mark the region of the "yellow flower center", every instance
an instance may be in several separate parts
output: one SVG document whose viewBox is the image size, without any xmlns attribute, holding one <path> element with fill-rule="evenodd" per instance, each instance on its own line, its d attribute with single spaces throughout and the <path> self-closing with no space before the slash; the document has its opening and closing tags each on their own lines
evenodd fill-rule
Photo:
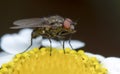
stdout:
<svg viewBox="0 0 120 74">
<path fill-rule="evenodd" d="M 58 49 L 53 48 L 51 57 L 50 54 L 49 48 L 41 48 L 40 50 L 36 48 L 34 48 L 34 49 L 27 52 L 25 52 L 21 54 L 17 54 L 12 61 L 6 64 L 3 64 L 0 70 L 0 74 L 107 74 L 107 70 L 104 68 L 102 66 L 99 62 L 95 57 L 90 57 L 85 54 L 83 50 L 80 50 L 77 52 L 73 50 L 71 50 L 67 48 L 65 50 L 66 53 L 64 54 L 63 50 L 61 49 L 58 50 Z"/>
</svg>

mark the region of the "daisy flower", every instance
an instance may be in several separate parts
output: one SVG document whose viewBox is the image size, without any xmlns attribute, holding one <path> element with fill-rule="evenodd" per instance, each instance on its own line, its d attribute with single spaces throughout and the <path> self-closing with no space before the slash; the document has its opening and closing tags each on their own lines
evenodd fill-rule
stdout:
<svg viewBox="0 0 120 74">
<path fill-rule="evenodd" d="M 79 50 L 78 52 L 74 50 L 71 50 L 68 41 L 65 41 L 65 55 L 62 49 L 62 41 L 59 42 L 55 40 L 52 40 L 52 54 L 50 57 L 50 51 L 49 45 L 50 47 L 50 41 L 49 43 L 48 39 L 44 39 L 40 36 L 35 39 L 33 39 L 33 44 L 29 50 L 23 53 L 20 52 L 24 51 L 30 44 L 30 41 L 32 29 L 24 29 L 19 32 L 20 33 L 14 34 L 8 34 L 4 35 L 1 39 L 1 47 L 3 51 L 1 52 L 0 53 L 0 66 L 1 66 L 0 70 L 0 74 L 57 74 L 55 73 L 60 74 L 119 74 L 120 72 L 120 59 L 116 57 L 109 57 L 105 58 L 105 57 L 98 54 L 94 54 L 87 52 L 82 51 L 84 50 Z M 73 49 L 77 49 L 85 46 L 85 43 L 77 40 L 71 40 L 71 44 L 73 47 Z M 41 46 L 45 46 L 43 48 L 37 49 Z"/>
</svg>

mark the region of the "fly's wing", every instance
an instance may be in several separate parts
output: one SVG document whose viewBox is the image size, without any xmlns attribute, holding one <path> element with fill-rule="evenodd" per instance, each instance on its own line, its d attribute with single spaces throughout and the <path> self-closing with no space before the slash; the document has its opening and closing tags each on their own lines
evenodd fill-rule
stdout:
<svg viewBox="0 0 120 74">
<path fill-rule="evenodd" d="M 11 27 L 11 29 L 14 29 L 25 28 L 29 28 L 42 27 L 48 27 L 49 26 L 46 20 L 46 18 L 29 18 L 31 19 L 26 19 L 18 20 L 12 23 L 17 26 Z"/>
</svg>

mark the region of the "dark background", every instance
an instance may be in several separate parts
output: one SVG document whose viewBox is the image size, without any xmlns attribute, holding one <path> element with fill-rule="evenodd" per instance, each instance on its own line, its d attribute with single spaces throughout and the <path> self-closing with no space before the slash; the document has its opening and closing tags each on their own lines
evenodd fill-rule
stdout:
<svg viewBox="0 0 120 74">
<path fill-rule="evenodd" d="M 78 33 L 74 34 L 73 39 L 77 39 L 82 41 L 86 43 L 86 45 L 83 49 L 88 52 L 90 52 L 104 55 L 105 56 L 115 56 L 120 57 L 120 0 L 1 0 L 0 3 L 0 36 L 4 35 L 6 33 L 11 33 L 19 31 L 17 30 L 12 30 L 8 28 L 12 26 L 12 22 L 15 20 L 26 18 L 36 17 L 40 17 L 58 14 L 59 15 L 66 17 L 68 17 L 74 20 L 80 19 L 80 20 L 77 26 L 76 25 L 77 32 Z"/>
</svg>

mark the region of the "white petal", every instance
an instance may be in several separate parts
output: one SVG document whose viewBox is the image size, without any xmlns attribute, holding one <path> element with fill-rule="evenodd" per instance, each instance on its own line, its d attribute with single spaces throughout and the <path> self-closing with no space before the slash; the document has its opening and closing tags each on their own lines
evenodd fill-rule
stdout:
<svg viewBox="0 0 120 74">
<path fill-rule="evenodd" d="M 101 55 L 97 54 L 89 53 L 90 52 L 85 52 L 88 56 L 92 57 L 96 57 L 100 62 L 101 60 L 101 62 L 105 60 L 105 57 Z"/>
<path fill-rule="evenodd" d="M 13 60 L 11 59 L 15 56 L 14 55 L 8 54 L 4 52 L 0 52 L 0 68 L 1 66 L 1 65 L 10 61 L 11 60 Z"/>
<path fill-rule="evenodd" d="M 120 58 L 114 57 L 109 57 L 107 58 L 103 61 L 102 62 L 104 66 L 108 69 L 108 74 L 120 74 Z"/>
<path fill-rule="evenodd" d="M 60 46 L 60 43 L 58 41 L 51 39 L 51 46 L 55 48 L 56 47 Z M 42 42 L 42 46 L 48 46 L 46 47 L 50 46 L 50 42 L 49 39 L 43 39 Z"/>
<path fill-rule="evenodd" d="M 0 53 L 0 57 L 2 57 L 8 55 L 8 53 L 1 51 Z"/>
<path fill-rule="evenodd" d="M 72 45 L 73 49 L 77 49 L 85 46 L 85 43 L 82 42 L 77 40 L 71 40 L 69 45 L 69 41 L 65 41 L 65 45 L 64 43 L 65 47 L 66 48 L 71 48 L 70 43 Z M 61 40 L 62 41 L 58 41 L 51 39 L 51 43 L 52 47 L 53 47 L 57 48 L 55 47 L 59 48 L 63 48 L 63 41 Z M 42 45 L 45 46 L 50 46 L 50 41 L 48 39 L 44 39 L 43 41 L 42 39 Z"/>
<path fill-rule="evenodd" d="M 32 29 L 25 29 L 21 30 L 18 34 L 8 34 L 4 35 L 1 39 L 1 47 L 5 52 L 13 54 L 16 54 L 21 52 L 28 48 L 29 44 L 30 46 L 31 39 L 31 35 Z M 38 37 L 35 39 L 33 39 L 33 43 L 31 44 L 33 44 L 31 48 L 35 47 L 39 47 L 40 45 L 40 44 L 42 37 Z"/>
<path fill-rule="evenodd" d="M 81 48 L 85 46 L 85 43 L 78 40 L 71 40 L 69 44 L 69 41 L 65 41 L 65 48 L 70 48 L 72 49 L 73 48 L 74 49 L 76 49 Z M 62 43 L 63 45 L 63 41 L 61 41 Z M 71 45 L 70 47 L 70 43 Z M 71 46 L 72 46 L 72 48 L 71 48 Z M 61 45 L 61 47 L 62 47 L 62 46 Z"/>
</svg>

